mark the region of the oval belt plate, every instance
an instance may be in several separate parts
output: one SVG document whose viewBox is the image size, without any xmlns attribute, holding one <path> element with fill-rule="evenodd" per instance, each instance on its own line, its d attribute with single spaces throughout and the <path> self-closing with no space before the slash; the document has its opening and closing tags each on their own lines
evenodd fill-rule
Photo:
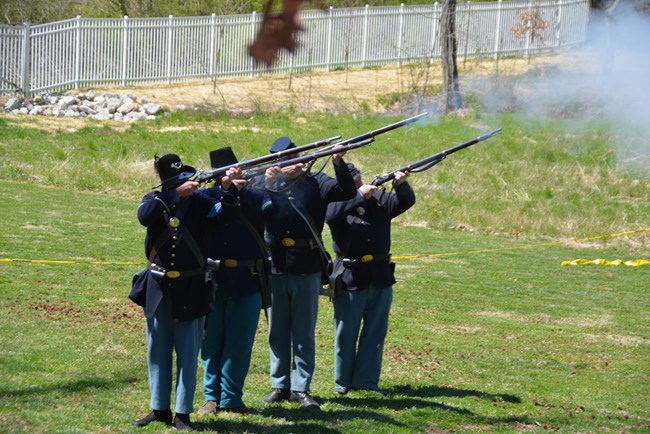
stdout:
<svg viewBox="0 0 650 434">
<path fill-rule="evenodd" d="M 295 246 L 296 243 L 294 239 L 290 238 L 283 238 L 281 242 L 284 247 L 291 247 Z"/>
<path fill-rule="evenodd" d="M 180 225 L 180 221 L 178 218 L 174 217 L 173 217 L 169 219 L 169 224 L 172 228 L 176 228 Z"/>
<path fill-rule="evenodd" d="M 367 254 L 369 255 L 365 255 L 360 258 L 362 262 L 367 263 L 372 261 L 373 259 L 373 255 Z"/>
<path fill-rule="evenodd" d="M 234 259 L 227 259 L 224 261 L 224 265 L 229 268 L 232 268 L 237 267 L 238 263 L 238 261 Z"/>
<path fill-rule="evenodd" d="M 166 276 L 167 277 L 173 279 L 180 277 L 180 272 L 178 271 L 167 271 Z"/>
</svg>

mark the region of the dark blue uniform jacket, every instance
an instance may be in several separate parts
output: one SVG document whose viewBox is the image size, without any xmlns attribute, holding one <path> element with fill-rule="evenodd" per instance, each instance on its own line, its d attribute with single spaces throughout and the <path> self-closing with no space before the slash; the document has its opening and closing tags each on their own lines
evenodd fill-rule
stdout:
<svg viewBox="0 0 650 434">
<path fill-rule="evenodd" d="M 391 220 L 413 206 L 415 202 L 414 193 L 408 182 L 396 186 L 394 192 L 389 193 L 380 188 L 373 196 L 367 199 L 359 192 L 355 198 L 344 202 L 333 203 L 328 206 L 326 219 L 332 234 L 334 250 L 336 252 L 335 269 L 340 266 L 341 257 L 356 259 L 355 265 L 349 268 L 345 268 L 342 277 L 346 289 L 354 291 L 367 289 L 371 283 L 379 287 L 386 287 L 395 283 L 394 272 L 394 264 L 387 260 L 378 260 L 364 263 L 359 259 L 365 255 L 384 256 L 389 255 L 391 244 L 391 234 L 390 230 Z"/>
<path fill-rule="evenodd" d="M 214 308 L 211 296 L 211 286 L 204 273 L 183 277 L 183 271 L 197 270 L 200 266 L 199 261 L 187 242 L 186 238 L 179 226 L 166 239 L 153 262 L 169 271 L 179 271 L 182 276 L 172 279 L 165 276 L 159 284 L 150 275 L 147 282 L 144 311 L 147 318 L 152 318 L 163 296 L 172 296 L 173 317 L 182 321 L 201 317 Z M 207 189 L 197 191 L 182 201 L 175 189 L 161 192 L 157 191 L 151 192 L 144 196 L 137 213 L 140 223 L 147 228 L 147 235 L 145 239 L 145 254 L 148 258 L 154 242 L 166 227 L 170 216 L 174 216 L 181 207 L 187 207 L 182 214 L 180 224 L 185 226 L 196 242 L 204 261 L 208 251 L 208 233 L 209 225 L 225 223 L 236 217 L 239 210 L 237 188 L 233 185 L 223 197 L 222 211 L 212 218 L 207 217 L 215 202 Z"/>
<path fill-rule="evenodd" d="M 239 216 L 230 223 L 214 227 L 211 231 L 210 235 L 209 258 L 221 260 L 221 265 L 215 276 L 218 285 L 227 291 L 227 297 L 234 299 L 244 297 L 259 291 L 260 278 L 264 278 L 265 269 L 261 260 L 267 256 L 266 249 L 260 245 L 264 239 L 264 221 L 261 209 L 264 192 L 246 185 L 240 192 L 241 211 Z M 242 261 L 256 260 L 256 266 L 245 266 L 227 267 L 226 263 L 228 259 Z M 257 234 L 257 239 L 250 230 L 254 229 Z"/>
<path fill-rule="evenodd" d="M 357 193 L 354 181 L 345 163 L 342 161 L 334 166 L 336 179 L 322 173 L 306 176 L 286 192 L 268 193 L 264 203 L 263 208 L 267 223 L 267 230 L 270 236 L 270 248 L 275 272 L 286 272 L 297 275 L 312 274 L 322 270 L 322 262 L 317 245 L 313 244 L 314 235 L 305 221 L 294 209 L 289 202 L 290 198 L 295 198 L 294 203 L 302 213 L 310 216 L 316 233 L 319 237 L 323 230 L 327 205 L 332 202 L 352 199 Z M 296 246 L 286 246 L 282 244 L 282 239 L 291 239 L 296 241 Z M 312 246 L 304 245 L 302 242 L 312 240 Z"/>
</svg>

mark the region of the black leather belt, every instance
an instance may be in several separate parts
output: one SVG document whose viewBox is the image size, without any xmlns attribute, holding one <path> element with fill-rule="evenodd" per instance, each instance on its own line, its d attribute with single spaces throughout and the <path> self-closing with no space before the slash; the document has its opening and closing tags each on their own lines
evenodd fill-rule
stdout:
<svg viewBox="0 0 650 434">
<path fill-rule="evenodd" d="M 360 262 L 367 263 L 379 261 L 391 261 L 391 254 L 381 254 L 377 255 L 371 254 L 367 254 L 361 256 L 357 258 L 339 257 L 339 259 L 344 260 L 355 262 Z"/>
<path fill-rule="evenodd" d="M 305 247 L 314 248 L 318 246 L 314 239 L 295 239 L 287 237 L 288 238 L 283 238 L 279 241 L 275 239 L 271 241 L 271 247 L 275 246 L 278 243 L 286 248 L 295 247 Z"/>
<path fill-rule="evenodd" d="M 261 259 L 220 259 L 222 265 L 227 268 L 244 267 L 252 267 L 256 266 Z"/>
<path fill-rule="evenodd" d="M 207 270 L 200 268 L 190 270 L 183 270 L 179 271 L 175 270 L 166 270 L 165 277 L 170 279 L 174 279 L 182 277 L 191 277 L 205 274 Z"/>
<path fill-rule="evenodd" d="M 152 274 L 157 281 L 161 281 L 163 277 L 170 279 L 176 279 L 182 277 L 191 277 L 201 275 L 205 275 L 206 271 L 204 268 L 199 268 L 188 270 L 168 270 L 156 264 L 152 263 L 148 263 L 147 268 Z"/>
</svg>

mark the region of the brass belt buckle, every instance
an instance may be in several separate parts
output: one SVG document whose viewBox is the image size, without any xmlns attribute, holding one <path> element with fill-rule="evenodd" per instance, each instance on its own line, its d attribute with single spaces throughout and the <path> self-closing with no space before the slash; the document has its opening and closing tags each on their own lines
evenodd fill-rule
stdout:
<svg viewBox="0 0 650 434">
<path fill-rule="evenodd" d="M 365 255 L 364 255 L 360 258 L 362 262 L 367 263 L 372 262 L 374 258 L 373 255 L 369 254 Z"/>
<path fill-rule="evenodd" d="M 167 271 L 165 276 L 171 279 L 179 278 L 181 273 L 178 271 L 171 270 L 173 271 Z"/>
<path fill-rule="evenodd" d="M 283 238 L 281 242 L 284 247 L 291 247 L 295 246 L 296 243 L 294 239 L 290 238 Z"/>
<path fill-rule="evenodd" d="M 224 261 L 224 265 L 229 268 L 233 268 L 238 266 L 238 261 L 235 259 L 227 259 Z"/>
</svg>

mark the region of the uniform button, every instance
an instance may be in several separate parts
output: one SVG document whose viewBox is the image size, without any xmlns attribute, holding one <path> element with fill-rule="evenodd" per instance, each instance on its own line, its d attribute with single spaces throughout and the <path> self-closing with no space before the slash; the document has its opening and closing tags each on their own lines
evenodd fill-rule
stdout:
<svg viewBox="0 0 650 434">
<path fill-rule="evenodd" d="M 175 241 L 177 240 L 177 236 L 175 235 L 171 238 Z"/>
<path fill-rule="evenodd" d="M 170 265 L 171 266 L 175 266 L 175 263 L 171 262 Z"/>
<path fill-rule="evenodd" d="M 175 257 L 175 253 L 172 253 L 171 256 L 172 258 Z"/>
<path fill-rule="evenodd" d="M 177 248 L 176 247 L 176 245 L 174 244 L 170 247 L 173 249 Z"/>
</svg>

